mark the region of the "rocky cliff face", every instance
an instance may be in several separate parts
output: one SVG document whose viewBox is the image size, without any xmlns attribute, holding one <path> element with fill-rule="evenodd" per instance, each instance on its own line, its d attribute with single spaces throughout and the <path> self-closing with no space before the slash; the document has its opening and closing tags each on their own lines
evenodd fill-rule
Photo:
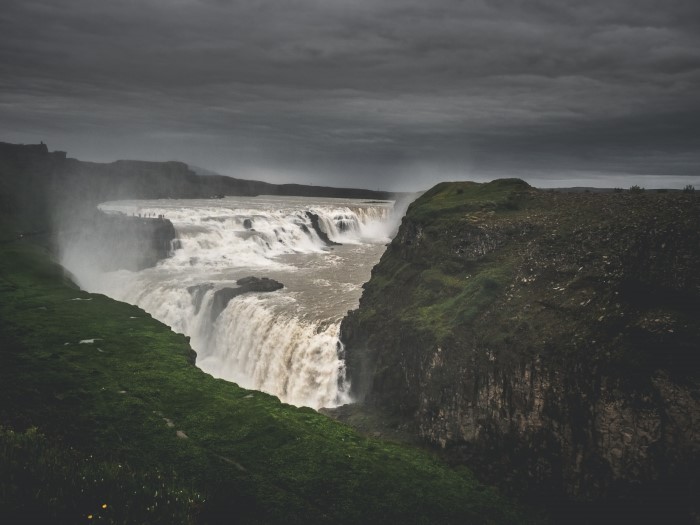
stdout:
<svg viewBox="0 0 700 525">
<path fill-rule="evenodd" d="M 470 464 L 509 490 L 571 501 L 632 501 L 648 503 L 667 517 L 671 507 L 683 520 L 694 514 L 693 497 L 700 470 L 700 320 L 700 199 L 695 193 L 579 194 L 537 191 L 514 179 L 483 184 L 455 183 L 438 185 L 410 206 L 399 232 L 367 282 L 358 310 L 349 313 L 341 327 L 349 376 L 356 396 L 369 408 L 403 418 L 404 424 L 428 442 L 442 448 L 452 460 Z"/>
<path fill-rule="evenodd" d="M 56 242 L 59 251 L 72 253 L 62 253 L 63 257 L 81 258 L 81 263 L 102 271 L 113 271 L 119 269 L 137 271 L 154 266 L 161 260 L 170 256 L 174 248 L 177 236 L 174 226 L 169 220 L 160 218 L 146 218 L 106 214 L 95 210 L 83 224 L 89 224 L 89 227 L 78 225 L 58 232 Z"/>
</svg>

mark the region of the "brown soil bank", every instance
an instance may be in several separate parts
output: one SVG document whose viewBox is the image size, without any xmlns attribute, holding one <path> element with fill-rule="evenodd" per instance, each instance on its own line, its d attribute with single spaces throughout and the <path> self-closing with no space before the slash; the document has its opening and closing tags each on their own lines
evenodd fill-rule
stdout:
<svg viewBox="0 0 700 525">
<path fill-rule="evenodd" d="M 468 464 L 512 492 L 548 500 L 556 519 L 587 521 L 603 516 L 618 522 L 672 520 L 677 523 L 696 521 L 700 464 L 700 195 L 696 192 L 613 192 L 605 194 L 570 193 L 536 190 L 517 179 L 481 183 L 441 183 L 411 205 L 397 235 L 366 284 L 359 308 L 349 313 L 342 325 L 348 371 L 355 393 L 369 412 L 383 411 L 398 426 L 443 449 L 451 461 Z"/>
</svg>

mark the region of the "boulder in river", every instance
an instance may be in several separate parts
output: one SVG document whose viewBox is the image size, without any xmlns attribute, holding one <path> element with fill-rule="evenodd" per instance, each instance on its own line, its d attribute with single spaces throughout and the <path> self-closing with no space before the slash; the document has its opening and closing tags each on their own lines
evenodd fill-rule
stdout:
<svg viewBox="0 0 700 525">
<path fill-rule="evenodd" d="M 265 292 L 270 292 L 278 290 L 284 287 L 283 283 L 264 277 L 258 277 L 250 276 L 236 280 L 238 287 L 228 287 L 215 291 L 210 313 L 212 322 L 216 320 L 220 314 L 226 307 L 231 299 L 246 293 Z"/>
</svg>

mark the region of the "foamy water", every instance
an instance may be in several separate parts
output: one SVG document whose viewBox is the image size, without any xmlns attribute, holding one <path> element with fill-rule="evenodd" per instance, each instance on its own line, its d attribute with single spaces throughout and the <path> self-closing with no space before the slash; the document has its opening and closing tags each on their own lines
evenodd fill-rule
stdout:
<svg viewBox="0 0 700 525">
<path fill-rule="evenodd" d="M 378 262 L 395 224 L 392 202 L 264 196 L 260 197 L 232 197 L 216 200 L 165 200 L 108 202 L 99 206 L 104 212 L 157 217 L 162 214 L 175 225 L 180 247 L 155 267 L 137 272 L 122 271 L 101 273 L 81 264 L 81 253 L 69 246 L 63 247 L 63 264 L 75 274 L 83 288 L 137 305 L 174 329 L 191 337 L 191 345 L 198 354 L 197 366 L 212 375 L 236 382 L 244 387 L 268 392 L 291 404 L 317 407 L 341 405 L 350 401 L 338 333 L 340 320 L 347 311 L 356 307 L 361 293 L 361 285 L 369 279 L 371 268 Z M 212 318 L 211 309 L 215 290 L 235 286 L 236 279 L 251 276 L 274 278 L 286 286 L 275 292 L 245 294 L 231 300 L 219 316 Z M 315 232 L 306 211 L 318 214 L 321 229 L 340 246 L 327 247 Z M 198 293 L 191 287 L 208 284 L 212 286 Z"/>
</svg>

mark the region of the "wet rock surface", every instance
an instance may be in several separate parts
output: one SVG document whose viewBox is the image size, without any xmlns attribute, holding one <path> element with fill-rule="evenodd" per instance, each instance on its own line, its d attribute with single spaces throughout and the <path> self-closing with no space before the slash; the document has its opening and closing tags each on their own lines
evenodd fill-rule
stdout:
<svg viewBox="0 0 700 525">
<path fill-rule="evenodd" d="M 312 224 L 313 229 L 321 240 L 328 246 L 337 246 L 342 245 L 334 241 L 330 240 L 328 236 L 320 227 L 319 220 L 319 216 L 313 212 L 307 211 L 306 214 L 310 220 Z"/>
<path fill-rule="evenodd" d="M 207 291 L 213 289 L 214 285 L 211 283 L 206 283 L 204 284 L 194 285 L 187 288 L 188 293 L 191 295 L 193 303 L 195 310 L 194 314 L 197 315 L 201 308 L 204 297 Z"/>
</svg>

